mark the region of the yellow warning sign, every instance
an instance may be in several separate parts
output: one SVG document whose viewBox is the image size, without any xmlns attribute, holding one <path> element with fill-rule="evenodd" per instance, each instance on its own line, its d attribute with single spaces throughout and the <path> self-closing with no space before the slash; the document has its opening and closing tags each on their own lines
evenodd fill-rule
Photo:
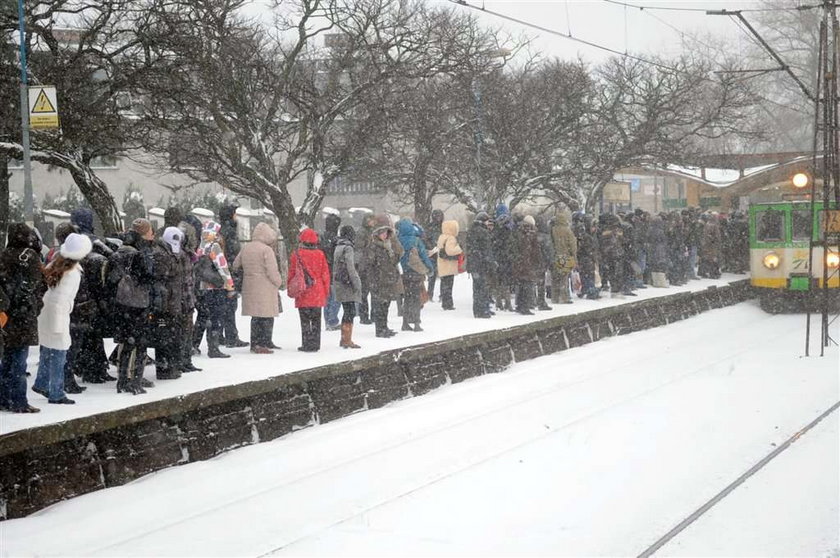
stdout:
<svg viewBox="0 0 840 558">
<path fill-rule="evenodd" d="M 43 89 L 39 93 L 31 112 L 34 113 L 55 113 L 56 111 Z"/>
<path fill-rule="evenodd" d="M 54 86 L 35 86 L 29 88 L 29 110 L 30 127 L 35 130 L 52 129 L 59 128 L 59 120 L 56 90 Z"/>
</svg>

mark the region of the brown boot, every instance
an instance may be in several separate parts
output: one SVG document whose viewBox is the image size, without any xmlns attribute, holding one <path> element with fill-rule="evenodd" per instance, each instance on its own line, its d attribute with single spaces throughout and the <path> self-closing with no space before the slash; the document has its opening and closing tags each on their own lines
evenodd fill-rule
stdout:
<svg viewBox="0 0 840 558">
<path fill-rule="evenodd" d="M 353 323 L 341 323 L 341 337 L 340 346 L 343 348 L 362 348 L 353 342 L 352 339 Z"/>
</svg>

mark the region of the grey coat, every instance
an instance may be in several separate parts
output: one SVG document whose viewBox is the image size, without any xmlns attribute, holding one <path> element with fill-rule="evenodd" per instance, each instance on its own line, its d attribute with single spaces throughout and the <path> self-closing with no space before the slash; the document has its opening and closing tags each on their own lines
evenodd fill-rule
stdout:
<svg viewBox="0 0 840 558">
<path fill-rule="evenodd" d="M 350 302 L 361 302 L 361 280 L 356 268 L 354 250 L 352 243 L 344 239 L 339 238 L 334 254 L 332 273 L 332 285 L 336 301 L 341 303 Z M 345 265 L 351 280 L 351 285 L 343 284 L 337 279 L 338 271 Z"/>
</svg>

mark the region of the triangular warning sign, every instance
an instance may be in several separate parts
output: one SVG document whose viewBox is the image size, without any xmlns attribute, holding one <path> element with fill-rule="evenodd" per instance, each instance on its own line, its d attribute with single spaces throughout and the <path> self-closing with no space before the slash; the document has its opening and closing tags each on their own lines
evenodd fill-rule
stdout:
<svg viewBox="0 0 840 558">
<path fill-rule="evenodd" d="M 40 113 L 55 113 L 56 111 L 48 97 L 43 89 L 41 89 L 35 102 L 34 106 L 31 111 L 33 114 Z"/>
</svg>

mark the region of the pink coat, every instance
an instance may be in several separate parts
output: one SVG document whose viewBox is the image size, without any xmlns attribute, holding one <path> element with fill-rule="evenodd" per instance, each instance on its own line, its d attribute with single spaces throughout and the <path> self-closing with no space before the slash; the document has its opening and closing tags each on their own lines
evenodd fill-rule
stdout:
<svg viewBox="0 0 840 558">
<path fill-rule="evenodd" d="M 267 318 L 276 317 L 282 309 L 279 302 L 278 291 L 283 285 L 283 280 L 279 270 L 274 247 L 277 241 L 277 235 L 267 223 L 259 223 L 254 229 L 252 235 L 252 241 L 244 245 L 233 264 L 234 271 L 242 267 L 244 273 L 242 288 L 242 315 L 261 318 Z"/>
</svg>

